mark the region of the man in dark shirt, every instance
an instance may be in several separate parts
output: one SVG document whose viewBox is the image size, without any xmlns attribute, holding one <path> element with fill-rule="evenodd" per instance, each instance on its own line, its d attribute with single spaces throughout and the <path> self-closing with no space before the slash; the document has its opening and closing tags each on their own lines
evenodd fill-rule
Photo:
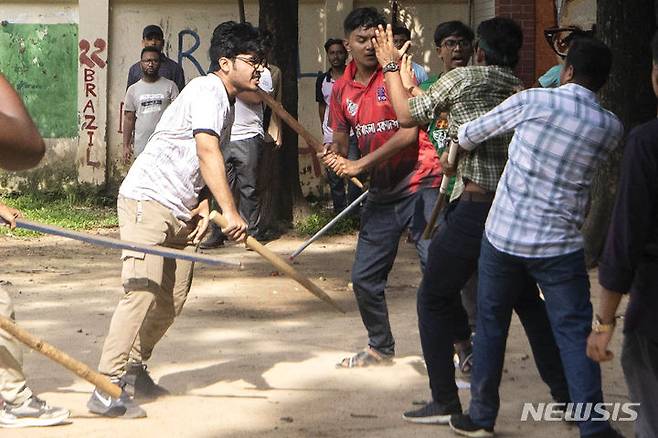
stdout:
<svg viewBox="0 0 658 438">
<path fill-rule="evenodd" d="M 164 37 L 162 29 L 156 25 L 148 25 L 143 29 L 142 47 L 157 47 L 161 52 L 161 60 L 160 64 L 159 75 L 176 83 L 179 92 L 185 85 L 185 79 L 183 70 L 179 64 L 165 55 L 163 51 L 164 47 Z M 127 88 L 139 81 L 143 76 L 142 70 L 140 66 L 140 62 L 137 62 L 130 67 L 128 77 Z"/>
<path fill-rule="evenodd" d="M 658 403 L 658 327 L 655 322 L 658 312 L 658 118 L 634 129 L 629 136 L 625 148 L 621 179 L 619 184 L 616 202 L 602 259 L 599 266 L 599 280 L 601 291 L 599 309 L 588 340 L 587 353 L 591 359 L 600 362 L 612 359 L 613 355 L 607 348 L 615 327 L 615 314 L 623 295 L 630 292 L 630 299 L 625 316 L 624 339 L 621 361 L 628 386 L 630 401 L 640 403 L 637 421 L 635 423 L 636 437 L 658 437 L 658 417 L 654 414 Z M 652 41 L 653 62 L 652 81 L 654 92 L 658 97 L 658 34 Z"/>
</svg>

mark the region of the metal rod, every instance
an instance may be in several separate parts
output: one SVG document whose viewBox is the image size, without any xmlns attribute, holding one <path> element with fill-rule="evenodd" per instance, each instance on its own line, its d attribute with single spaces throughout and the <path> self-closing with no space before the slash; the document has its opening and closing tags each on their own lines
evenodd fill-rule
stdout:
<svg viewBox="0 0 658 438">
<path fill-rule="evenodd" d="M 307 247 L 322 236 L 324 234 L 331 228 L 341 219 L 351 211 L 354 208 L 358 205 L 367 197 L 368 191 L 366 190 L 354 201 L 342 211 L 321 229 L 315 233 L 312 237 L 305 242 L 289 256 L 289 259 L 292 260 L 300 254 Z"/>
<path fill-rule="evenodd" d="M 427 223 L 422 236 L 425 241 L 431 238 L 435 229 L 435 225 L 439 215 L 446 202 L 449 183 L 451 178 L 444 174 L 442 178 L 438 199 L 432 211 L 430 218 Z M 457 158 L 457 153 L 460 145 L 454 140 L 451 142 L 448 154 L 448 164 L 453 166 Z"/>
<path fill-rule="evenodd" d="M 97 236 L 67 229 L 51 225 L 44 224 L 20 218 L 16 218 L 16 226 L 23 229 L 48 234 L 56 235 L 80 241 L 87 243 L 110 248 L 135 251 L 170 258 L 203 263 L 216 266 L 226 266 L 236 268 L 241 268 L 241 263 L 223 260 L 218 258 L 186 251 L 154 245 L 149 245 L 102 236 Z"/>
<path fill-rule="evenodd" d="M 319 287 L 312 282 L 306 277 L 297 271 L 289 264 L 279 256 L 271 251 L 251 236 L 246 236 L 245 245 L 256 252 L 268 261 L 277 269 L 296 281 L 311 293 L 340 312 L 345 314 L 345 311 L 329 296 Z M 226 219 L 221 214 L 216 211 L 212 211 L 209 216 L 210 220 L 213 221 L 222 228 L 226 227 L 228 223 Z"/>
</svg>

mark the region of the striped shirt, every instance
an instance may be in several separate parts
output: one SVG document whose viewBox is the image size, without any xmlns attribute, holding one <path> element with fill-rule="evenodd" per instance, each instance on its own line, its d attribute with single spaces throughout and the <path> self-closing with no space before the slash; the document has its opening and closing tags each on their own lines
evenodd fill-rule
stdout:
<svg viewBox="0 0 658 438">
<path fill-rule="evenodd" d="M 456 138 L 459 126 L 486 113 L 511 95 L 523 88 L 522 83 L 509 68 L 497 66 L 469 66 L 456 68 L 445 74 L 429 88 L 425 94 L 409 99 L 409 108 L 412 118 L 419 124 L 429 123 L 444 112 L 448 112 L 448 137 Z M 510 135 L 490 139 L 475 151 L 460 155 L 457 171 L 456 183 L 451 196 L 451 200 L 458 198 L 463 192 L 465 181 L 469 179 L 488 191 L 495 191 L 506 162 Z"/>
<path fill-rule="evenodd" d="M 593 92 L 579 85 L 567 84 L 555 89 L 530 89 L 511 97 L 483 117 L 461 126 L 459 130 L 459 144 L 467 150 L 472 150 L 485 140 L 515 130 L 509 149 L 509 159 L 502 176 L 485 227 L 486 237 L 498 250 L 512 255 L 526 257 L 552 257 L 574 252 L 583 248 L 583 239 L 580 230 L 588 207 L 589 191 L 596 167 L 617 147 L 623 134 L 623 126 L 617 117 L 600 106 Z"/>
</svg>

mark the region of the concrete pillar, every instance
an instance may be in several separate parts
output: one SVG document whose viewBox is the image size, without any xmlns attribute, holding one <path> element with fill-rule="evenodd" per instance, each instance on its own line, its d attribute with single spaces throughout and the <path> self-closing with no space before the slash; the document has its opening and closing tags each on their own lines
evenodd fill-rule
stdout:
<svg viewBox="0 0 658 438">
<path fill-rule="evenodd" d="M 106 170 L 107 148 L 106 134 L 107 122 L 107 66 L 109 11 L 109 0 L 79 0 L 79 52 L 78 83 L 78 113 L 80 126 L 77 157 L 78 179 L 79 183 L 90 183 L 94 185 L 103 185 L 106 181 Z"/>
</svg>

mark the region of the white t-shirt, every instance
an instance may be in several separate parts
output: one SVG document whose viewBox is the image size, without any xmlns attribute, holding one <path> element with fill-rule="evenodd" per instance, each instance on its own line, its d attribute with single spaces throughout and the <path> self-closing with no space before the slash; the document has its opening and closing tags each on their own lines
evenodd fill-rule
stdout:
<svg viewBox="0 0 658 438">
<path fill-rule="evenodd" d="M 176 217 L 182 220 L 190 220 L 190 210 L 198 206 L 198 194 L 205 185 L 201 175 L 194 134 L 200 132 L 206 132 L 219 137 L 222 147 L 229 142 L 234 113 L 224 85 L 220 78 L 213 74 L 193 79 L 188 83 L 176 100 L 166 109 L 157 125 L 144 150 L 137 158 L 128 173 L 120 188 L 119 193 L 128 199 L 156 201 L 170 209 Z"/>
<path fill-rule="evenodd" d="M 263 121 L 263 103 L 255 104 L 248 104 L 243 101 L 237 96 L 235 106 L 235 120 L 231 132 L 231 141 L 243 140 L 260 135 L 262 137 L 264 136 Z M 268 93 L 273 92 L 273 83 L 271 73 L 266 67 L 261 74 L 259 82 L 259 88 Z"/>
</svg>

